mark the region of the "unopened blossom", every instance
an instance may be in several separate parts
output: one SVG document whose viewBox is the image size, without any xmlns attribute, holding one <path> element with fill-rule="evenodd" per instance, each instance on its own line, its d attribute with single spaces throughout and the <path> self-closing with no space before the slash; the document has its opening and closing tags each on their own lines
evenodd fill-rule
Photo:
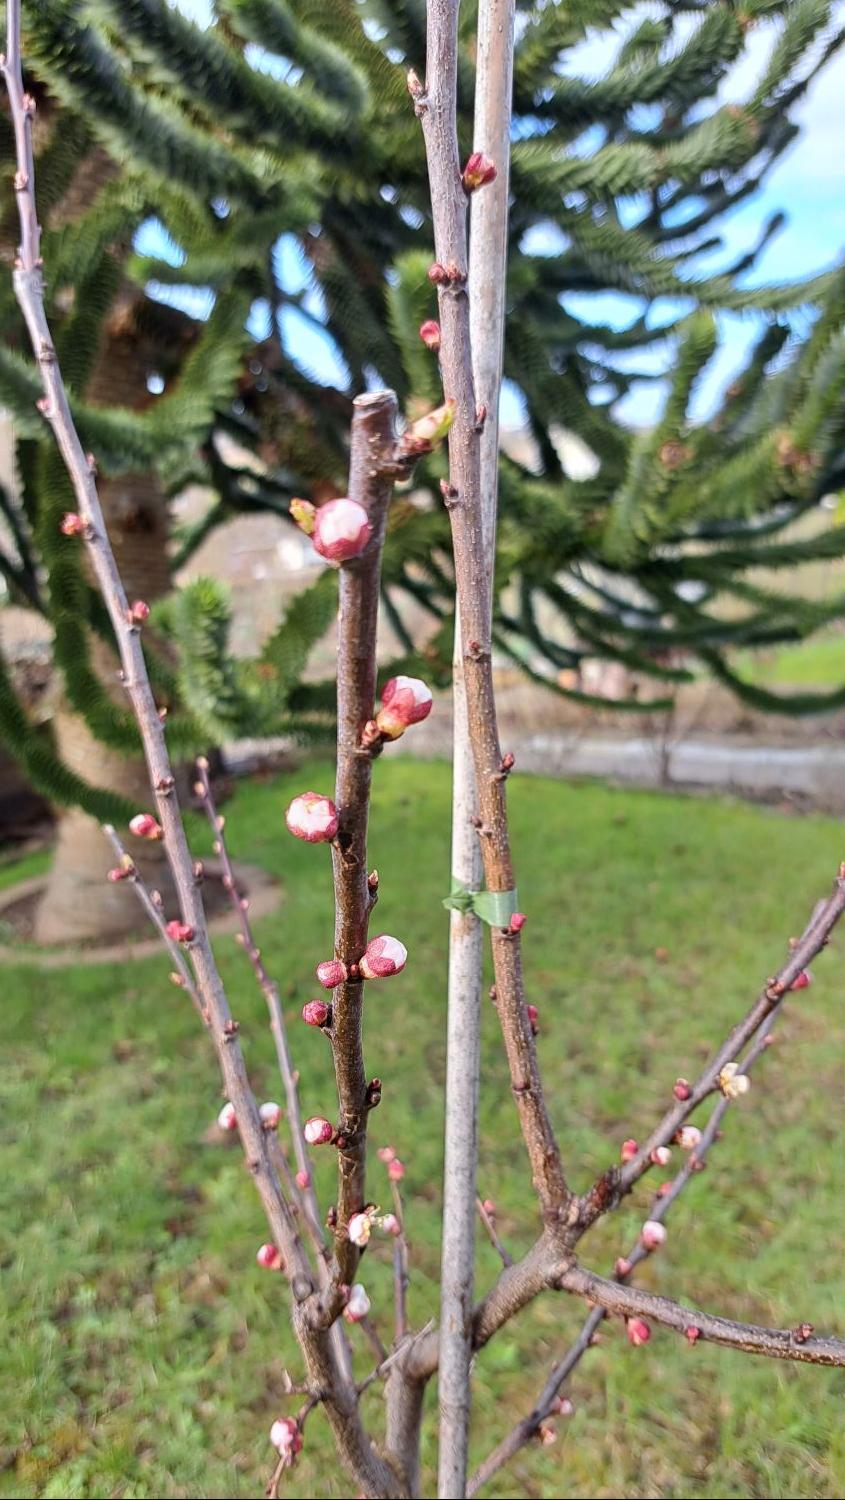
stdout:
<svg viewBox="0 0 845 1500">
<path fill-rule="evenodd" d="M 225 1131 L 231 1131 L 237 1128 L 237 1120 L 234 1107 L 231 1102 L 227 1102 L 220 1111 L 217 1118 L 218 1127 Z"/>
<path fill-rule="evenodd" d="M 274 1101 L 268 1101 L 261 1104 L 259 1111 L 259 1116 L 263 1127 L 267 1130 L 273 1130 L 277 1128 L 282 1118 L 282 1110 L 279 1104 Z"/>
<path fill-rule="evenodd" d="M 338 827 L 338 815 L 336 807 L 332 799 L 313 791 L 306 791 L 295 797 L 288 806 L 285 815 L 286 826 L 294 836 L 308 842 L 329 842 L 335 837 Z"/>
<path fill-rule="evenodd" d="M 462 174 L 462 180 L 465 191 L 471 192 L 492 182 L 497 177 L 497 169 L 492 159 L 482 152 L 473 152 L 468 158 Z"/>
<path fill-rule="evenodd" d="M 441 340 L 441 332 L 439 323 L 435 319 L 430 319 L 423 322 L 420 326 L 419 331 L 419 335 L 424 344 L 431 350 L 435 352 L 439 351 Z"/>
<path fill-rule="evenodd" d="M 396 1215 L 392 1213 L 388 1213 L 380 1218 L 378 1222 L 382 1230 L 393 1236 L 398 1236 L 401 1232 L 401 1225 Z"/>
<path fill-rule="evenodd" d="M 404 969 L 407 959 L 407 950 L 399 940 L 388 935 L 380 935 L 369 942 L 359 965 L 360 972 L 366 978 L 371 980 L 391 976 L 400 972 Z"/>
<path fill-rule="evenodd" d="M 636 1157 L 639 1149 L 638 1144 L 632 1137 L 623 1141 L 620 1151 L 620 1157 L 623 1162 L 628 1162 Z"/>
<path fill-rule="evenodd" d="M 112 883 L 118 883 L 130 877 L 134 872 L 134 866 L 131 861 L 127 861 L 127 863 L 114 867 L 107 872 L 107 880 Z"/>
<path fill-rule="evenodd" d="M 358 501 L 345 497 L 341 497 L 328 502 L 317 509 L 311 539 L 316 551 L 328 561 L 340 564 L 358 556 L 365 550 L 373 530 L 366 511 Z"/>
<path fill-rule="evenodd" d="M 281 1456 L 291 1463 L 303 1448 L 303 1438 L 301 1430 L 295 1419 L 288 1417 L 275 1420 L 270 1430 L 270 1440 Z"/>
<path fill-rule="evenodd" d="M 673 1093 L 676 1099 L 680 1102 L 686 1102 L 691 1097 L 692 1089 L 688 1081 L 683 1078 L 678 1078 L 673 1088 Z"/>
<path fill-rule="evenodd" d="M 544 1422 L 539 1425 L 537 1429 L 537 1436 L 542 1445 L 546 1446 L 553 1445 L 557 1440 L 557 1434 L 553 1426 Z"/>
<path fill-rule="evenodd" d="M 552 1410 L 556 1415 L 564 1417 L 569 1417 L 573 1414 L 575 1409 L 573 1401 L 567 1396 L 558 1396 L 553 1403 Z"/>
<path fill-rule="evenodd" d="M 305 1123 L 303 1129 L 303 1134 L 306 1142 L 313 1146 L 326 1144 L 332 1141 L 335 1134 L 334 1128 L 327 1118 L 318 1116 L 309 1118 Z"/>
<path fill-rule="evenodd" d="M 690 1344 L 690 1345 L 694 1345 L 701 1336 L 701 1330 L 692 1324 L 685 1329 L 685 1337 Z"/>
<path fill-rule="evenodd" d="M 430 282 L 435 285 L 445 285 L 450 280 L 449 275 L 445 266 L 438 262 L 434 262 L 429 267 L 427 271 L 427 276 Z"/>
<path fill-rule="evenodd" d="M 632 1269 L 632 1263 L 628 1258 L 620 1256 L 616 1260 L 614 1268 L 614 1273 L 617 1279 L 623 1279 L 629 1275 Z"/>
<path fill-rule="evenodd" d="M 378 1149 L 377 1153 L 379 1160 L 386 1164 L 392 1162 L 396 1157 L 396 1150 L 391 1146 L 385 1146 Z"/>
<path fill-rule="evenodd" d="M 793 981 L 790 987 L 790 991 L 797 991 L 808 987 L 812 981 L 812 975 L 810 969 L 803 969 L 796 977 Z"/>
<path fill-rule="evenodd" d="M 387 1170 L 389 1179 L 394 1182 L 399 1182 L 403 1180 L 406 1169 L 404 1164 L 398 1157 L 394 1157 L 388 1164 Z"/>
<path fill-rule="evenodd" d="M 348 977 L 348 971 L 345 965 L 338 959 L 322 961 L 316 968 L 316 976 L 320 984 L 327 989 L 333 989 L 345 981 Z"/>
<path fill-rule="evenodd" d="M 132 602 L 127 611 L 127 618 L 129 623 L 135 625 L 140 625 L 146 622 L 150 614 L 150 608 L 149 604 L 139 599 Z"/>
<path fill-rule="evenodd" d="M 277 1246 L 271 1243 L 266 1243 L 261 1245 L 256 1254 L 256 1262 L 262 1268 L 270 1270 L 281 1270 L 284 1264 L 282 1255 Z"/>
<path fill-rule="evenodd" d="M 514 912 L 510 919 L 509 930 L 514 933 L 520 932 L 527 920 L 526 914 L 519 912 Z"/>
<path fill-rule="evenodd" d="M 315 526 L 316 508 L 311 502 L 294 496 L 289 505 L 289 512 L 297 525 L 308 536 L 312 535 Z"/>
<path fill-rule="evenodd" d="M 371 1236 L 372 1226 L 370 1216 L 365 1212 L 359 1212 L 350 1217 L 347 1228 L 348 1236 L 351 1243 L 361 1248 L 367 1245 Z"/>
<path fill-rule="evenodd" d="M 298 1170 L 295 1175 L 295 1182 L 298 1188 L 303 1191 L 310 1187 L 311 1183 L 311 1177 L 309 1172 L 305 1170 Z"/>
<path fill-rule="evenodd" d="M 644 1320 L 637 1317 L 627 1319 L 626 1332 L 630 1343 L 636 1347 L 642 1346 L 648 1342 L 651 1336 L 650 1325 Z"/>
<path fill-rule="evenodd" d="M 720 1072 L 718 1081 L 721 1091 L 726 1098 L 734 1100 L 748 1092 L 751 1086 L 751 1081 L 749 1077 L 741 1072 L 739 1066 L 735 1061 L 725 1065 Z"/>
<path fill-rule="evenodd" d="M 61 533 L 67 536 L 79 536 L 84 534 L 87 528 L 86 523 L 81 515 L 75 512 L 66 512 L 63 516 L 60 525 Z"/>
<path fill-rule="evenodd" d="M 148 813 L 137 813 L 130 821 L 128 826 L 134 836 L 151 840 L 156 840 L 162 837 L 162 828 L 154 816 Z"/>
<path fill-rule="evenodd" d="M 402 449 L 412 457 L 421 456 L 432 451 L 434 445 L 445 437 L 453 423 L 456 407 L 455 399 L 451 399 L 414 422 L 402 436 Z"/>
<path fill-rule="evenodd" d="M 170 921 L 166 925 L 166 931 L 168 936 L 172 941 L 180 943 L 188 943 L 192 942 L 195 936 L 195 929 L 190 925 L 185 923 L 180 920 L 175 919 Z"/>
<path fill-rule="evenodd" d="M 306 1024 L 316 1027 L 323 1027 L 330 1018 L 332 1013 L 331 1006 L 328 1002 L 318 999 L 314 999 L 305 1003 L 302 1009 L 301 1015 Z"/>
<path fill-rule="evenodd" d="M 650 1159 L 653 1164 L 661 1166 L 667 1166 L 671 1159 L 671 1149 L 666 1145 L 655 1147 L 650 1154 Z"/>
<path fill-rule="evenodd" d="M 539 1009 L 534 1005 L 529 1002 L 526 1006 L 526 1012 L 533 1035 L 537 1035 L 539 1031 Z"/>
<path fill-rule="evenodd" d="M 641 1243 L 645 1249 L 652 1251 L 661 1247 L 666 1241 L 668 1233 L 662 1222 L 650 1219 L 643 1224 L 640 1234 Z"/>
<path fill-rule="evenodd" d="M 694 1150 L 700 1142 L 701 1138 L 701 1132 L 699 1128 L 693 1125 L 684 1125 L 679 1130 L 677 1134 L 677 1140 L 682 1149 L 689 1151 Z"/>
<path fill-rule="evenodd" d="M 432 710 L 432 691 L 422 680 L 404 675 L 400 675 L 389 680 L 384 686 L 381 697 L 381 706 L 376 715 L 375 723 L 383 739 L 395 740 L 400 737 L 408 727 L 425 719 Z"/>
<path fill-rule="evenodd" d="M 358 1322 L 368 1314 L 371 1305 L 370 1300 L 363 1285 L 355 1282 L 351 1288 L 348 1300 L 343 1310 L 343 1315 L 348 1322 Z"/>
</svg>

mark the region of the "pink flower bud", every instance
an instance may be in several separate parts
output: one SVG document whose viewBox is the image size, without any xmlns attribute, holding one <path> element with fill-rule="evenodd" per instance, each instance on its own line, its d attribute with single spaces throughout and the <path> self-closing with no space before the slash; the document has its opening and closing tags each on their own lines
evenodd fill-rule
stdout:
<svg viewBox="0 0 845 1500">
<path fill-rule="evenodd" d="M 534 1005 L 530 1003 L 526 1005 L 526 1012 L 533 1035 L 537 1035 L 539 1031 L 539 1009 Z"/>
<path fill-rule="evenodd" d="M 316 970 L 316 976 L 320 984 L 327 989 L 333 989 L 345 981 L 348 977 L 347 967 L 338 958 L 319 963 Z"/>
<path fill-rule="evenodd" d="M 527 917 L 524 913 L 516 912 L 512 914 L 510 921 L 510 931 L 515 933 L 520 931 L 527 921 Z"/>
<path fill-rule="evenodd" d="M 439 351 L 441 340 L 441 332 L 439 323 L 435 320 L 431 319 L 423 322 L 419 329 L 419 336 L 427 347 L 434 352 Z"/>
<path fill-rule="evenodd" d="M 127 618 L 130 624 L 137 625 L 141 625 L 149 618 L 150 612 L 150 606 L 144 601 L 139 599 L 134 601 L 129 607 L 127 611 Z"/>
<path fill-rule="evenodd" d="M 120 882 L 130 877 L 134 871 L 134 867 L 130 861 L 128 864 L 112 868 L 107 873 L 107 878 L 109 882 L 114 883 Z"/>
<path fill-rule="evenodd" d="M 687 1080 L 683 1078 L 678 1078 L 673 1089 L 673 1093 L 676 1099 L 680 1102 L 685 1102 L 691 1097 L 692 1091 L 691 1087 Z"/>
<path fill-rule="evenodd" d="M 282 1118 L 282 1110 L 278 1103 L 270 1101 L 261 1104 L 259 1111 L 259 1116 L 264 1129 L 269 1130 L 276 1130 Z"/>
<path fill-rule="evenodd" d="M 312 535 L 312 542 L 317 552 L 329 562 L 342 563 L 360 555 L 370 540 L 372 529 L 366 510 L 355 500 L 345 497 L 340 497 L 320 506 L 316 513 Z"/>
<path fill-rule="evenodd" d="M 671 1161 L 671 1149 L 667 1146 L 657 1146 L 650 1154 L 650 1159 L 653 1164 L 665 1167 Z"/>
<path fill-rule="evenodd" d="M 623 1142 L 620 1152 L 620 1157 L 623 1163 L 627 1162 L 635 1158 L 638 1152 L 638 1144 L 632 1137 Z"/>
<path fill-rule="evenodd" d="M 386 1164 L 392 1162 L 396 1157 L 396 1152 L 394 1148 L 390 1146 L 386 1146 L 378 1149 L 377 1154 L 380 1160 Z"/>
<path fill-rule="evenodd" d="M 401 1232 L 401 1226 L 397 1217 L 393 1213 L 388 1213 L 380 1218 L 380 1226 L 385 1232 L 394 1236 L 398 1236 Z"/>
<path fill-rule="evenodd" d="M 369 1215 L 363 1211 L 350 1216 L 347 1228 L 348 1236 L 351 1243 L 361 1248 L 367 1245 L 371 1236 L 371 1221 Z"/>
<path fill-rule="evenodd" d="M 614 1273 L 617 1279 L 623 1279 L 631 1273 L 632 1267 L 631 1261 L 625 1257 L 619 1256 L 615 1262 Z"/>
<path fill-rule="evenodd" d="M 432 709 L 432 693 L 426 684 L 419 679 L 402 675 L 391 679 L 384 686 L 381 697 L 381 706 L 376 716 L 376 724 L 383 738 L 393 740 L 399 738 L 408 727 L 427 718 Z"/>
<path fill-rule="evenodd" d="M 575 1409 L 573 1401 L 568 1396 L 558 1396 L 554 1401 L 552 1409 L 555 1414 L 562 1417 L 569 1417 L 573 1415 Z"/>
<path fill-rule="evenodd" d="M 468 159 L 463 171 L 462 180 L 465 191 L 471 192 L 493 181 L 498 174 L 494 163 L 487 155 L 481 152 L 473 152 Z"/>
<path fill-rule="evenodd" d="M 370 980 L 391 976 L 400 972 L 404 969 L 407 959 L 407 950 L 399 940 L 387 935 L 380 935 L 369 942 L 359 965 L 361 975 Z"/>
<path fill-rule="evenodd" d="M 286 826 L 293 835 L 307 842 L 320 842 L 331 841 L 337 832 L 339 819 L 334 802 L 329 798 L 312 791 L 307 791 L 294 798 L 288 807 L 285 816 Z"/>
<path fill-rule="evenodd" d="M 659 1187 L 657 1191 L 657 1197 L 667 1197 L 672 1190 L 673 1186 L 673 1181 L 664 1181 Z"/>
<path fill-rule="evenodd" d="M 690 1345 L 695 1345 L 701 1335 L 701 1331 L 698 1327 L 691 1325 L 685 1329 L 685 1337 Z"/>
<path fill-rule="evenodd" d="M 231 1102 L 227 1102 L 218 1114 L 217 1121 L 219 1128 L 225 1131 L 234 1131 L 237 1127 L 237 1120 L 234 1107 Z"/>
<path fill-rule="evenodd" d="M 633 1317 L 627 1320 L 627 1336 L 631 1344 L 638 1347 L 647 1343 L 651 1336 L 651 1331 L 647 1322 L 641 1318 Z"/>
<path fill-rule="evenodd" d="M 435 444 L 444 438 L 452 426 L 456 409 L 456 400 L 450 399 L 415 422 L 404 434 L 402 440 L 402 448 L 408 455 L 417 456 L 431 452 Z M 448 272 L 445 279 L 449 280 Z"/>
<path fill-rule="evenodd" d="M 306 1024 L 316 1027 L 322 1027 L 329 1021 L 332 1012 L 329 1004 L 323 1000 L 315 999 L 304 1004 L 301 1014 Z"/>
<path fill-rule="evenodd" d="M 80 536 L 85 534 L 87 527 L 83 517 L 77 513 L 73 512 L 66 512 L 63 516 L 60 525 L 61 533 L 67 536 Z"/>
<path fill-rule="evenodd" d="M 494 1200 L 487 1198 L 483 1200 L 483 1207 L 488 1216 L 495 1216 L 497 1211 L 497 1206 Z"/>
<path fill-rule="evenodd" d="M 812 975 L 809 969 L 805 969 L 800 972 L 790 986 L 790 991 L 799 991 L 809 986 L 812 982 Z"/>
<path fill-rule="evenodd" d="M 261 1245 L 256 1254 L 256 1261 L 259 1266 L 265 1269 L 277 1271 L 283 1269 L 283 1258 L 278 1248 L 274 1244 L 266 1243 Z"/>
<path fill-rule="evenodd" d="M 308 1171 L 300 1170 L 295 1173 L 295 1181 L 298 1188 L 303 1191 L 310 1187 L 311 1183 L 311 1177 Z"/>
<path fill-rule="evenodd" d="M 289 512 L 297 525 L 306 535 L 312 535 L 315 526 L 316 508 L 310 501 L 294 497 L 289 503 Z"/>
<path fill-rule="evenodd" d="M 537 1427 L 537 1436 L 542 1445 L 547 1446 L 553 1445 L 557 1440 L 557 1434 L 553 1426 L 544 1422 Z"/>
<path fill-rule="evenodd" d="M 395 1157 L 388 1163 L 388 1176 L 391 1181 L 396 1182 L 402 1181 L 405 1175 L 406 1168 L 399 1158 Z"/>
<path fill-rule="evenodd" d="M 351 1288 L 348 1300 L 343 1310 L 343 1314 L 346 1320 L 352 1323 L 360 1321 L 368 1314 L 371 1305 L 370 1300 L 363 1285 L 355 1282 Z"/>
<path fill-rule="evenodd" d="M 270 1432 L 270 1442 L 278 1451 L 280 1455 L 292 1463 L 303 1447 L 303 1434 L 294 1418 L 285 1417 L 277 1420 L 273 1423 Z"/>
<path fill-rule="evenodd" d="M 195 936 L 195 931 L 193 927 L 179 920 L 173 919 L 166 924 L 166 931 L 168 936 L 172 941 L 180 943 L 188 943 L 192 942 Z"/>
<path fill-rule="evenodd" d="M 643 1224 L 640 1234 L 640 1239 L 644 1248 L 650 1251 L 658 1250 L 667 1240 L 667 1231 L 664 1225 L 659 1221 L 649 1219 Z"/>
<path fill-rule="evenodd" d="M 427 276 L 430 282 L 435 285 L 443 285 L 447 284 L 450 278 L 446 269 L 440 262 L 434 262 L 428 267 Z"/>
<path fill-rule="evenodd" d="M 155 840 L 162 838 L 162 829 L 155 817 L 148 813 L 140 813 L 133 816 L 128 825 L 131 832 L 137 837 Z"/>
<path fill-rule="evenodd" d="M 305 1140 L 309 1145 L 315 1146 L 329 1143 L 334 1139 L 335 1133 L 334 1128 L 325 1117 L 311 1117 L 304 1123 L 303 1132 Z"/>
<path fill-rule="evenodd" d="M 701 1141 L 701 1132 L 699 1128 L 693 1125 L 685 1125 L 679 1129 L 676 1139 L 683 1150 L 693 1151 Z"/>
</svg>

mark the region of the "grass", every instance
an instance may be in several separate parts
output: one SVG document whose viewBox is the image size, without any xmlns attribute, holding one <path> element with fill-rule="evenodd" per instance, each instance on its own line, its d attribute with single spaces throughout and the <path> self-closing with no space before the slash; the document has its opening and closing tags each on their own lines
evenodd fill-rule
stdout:
<svg viewBox="0 0 845 1500">
<path fill-rule="evenodd" d="M 0 1290 L 0 1496 L 260 1496 L 270 1468 L 269 1423 L 282 1409 L 282 1370 L 302 1371 L 286 1325 L 284 1283 L 253 1266 L 264 1225 L 236 1148 L 208 1131 L 221 1102 L 215 1064 L 188 1004 L 166 981 L 166 960 L 151 959 L 130 968 L 84 967 L 40 973 L 21 965 L 6 970 L 0 1078 L 4 1147 L 3 1275 Z M 691 1075 L 777 962 L 843 855 L 841 825 L 825 818 L 790 819 L 760 808 L 520 778 L 511 787 L 530 996 L 540 1005 L 542 1065 L 577 1187 L 616 1155 L 621 1138 L 645 1132 L 678 1074 Z M 500 1496 L 831 1497 L 845 1494 L 845 1374 L 751 1359 L 657 1333 L 646 1350 L 632 1351 L 616 1325 L 583 1363 L 571 1388 L 578 1410 L 554 1448 L 530 1447 L 487 1493 Z M 835 947 L 817 963 L 817 984 L 789 1005 L 774 1049 L 731 1119 L 727 1137 L 674 1215 L 668 1246 L 646 1269 L 649 1286 L 735 1316 L 842 1332 L 842 981 Z M 412 1315 L 421 1322 L 435 1312 L 443 1070 L 447 768 L 386 759 L 378 765 L 371 848 L 383 880 L 377 927 L 403 937 L 412 955 L 405 973 L 368 994 L 367 1068 L 385 1080 L 385 1099 L 373 1120 L 375 1144 L 394 1143 L 408 1163 L 408 1214 L 413 1247 Z M 313 963 L 330 953 L 329 857 L 284 836 L 281 812 L 302 776 L 242 786 L 226 813 L 233 849 L 282 877 L 286 901 L 259 933 L 292 1019 L 313 990 Z M 523 1410 L 580 1321 L 578 1305 L 549 1295 L 515 1323 L 478 1358 L 474 1455 L 479 1458 Z M 481 1189 L 499 1200 L 502 1235 L 515 1253 L 529 1245 L 537 1225 L 492 1015 L 485 1016 Z M 259 1097 L 278 1096 L 260 998 L 231 938 L 220 953 Z M 293 1496 L 348 1494 L 318 1417 L 284 1492 Z M 306 1109 L 332 1111 L 325 1040 L 299 1025 L 294 1034 Z M 589 1261 L 603 1269 L 630 1239 L 649 1199 L 643 1190 L 590 1245 Z M 387 1333 L 391 1288 L 386 1246 L 368 1251 L 364 1278 Z M 497 1273 L 488 1245 L 479 1248 L 480 1285 Z M 430 1434 L 424 1450 L 429 1494 L 435 1453 Z M 308 770 L 308 784 L 331 785 L 326 767 Z M 322 1159 L 320 1188 L 330 1202 L 329 1159 Z M 384 1200 L 380 1163 L 373 1161 L 373 1192 Z M 378 1423 L 378 1390 L 364 1398 Z"/>
<path fill-rule="evenodd" d="M 768 685 L 784 685 L 794 687 L 815 687 L 829 689 L 841 687 L 845 678 L 845 636 L 838 633 L 830 635 L 822 634 L 797 645 L 782 648 L 774 652 L 747 653 L 746 675 L 754 677 Z"/>
</svg>

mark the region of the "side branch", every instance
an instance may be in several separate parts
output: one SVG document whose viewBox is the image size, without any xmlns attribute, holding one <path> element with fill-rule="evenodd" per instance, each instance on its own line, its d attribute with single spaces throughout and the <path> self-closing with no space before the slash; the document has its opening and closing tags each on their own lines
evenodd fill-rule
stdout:
<svg viewBox="0 0 845 1500">
<path fill-rule="evenodd" d="M 579 1266 L 573 1266 L 562 1275 L 559 1283 L 562 1289 L 575 1293 L 610 1314 L 625 1317 L 641 1316 L 686 1335 L 690 1330 L 696 1330 L 695 1337 L 742 1351 L 775 1359 L 845 1368 L 845 1339 L 816 1337 L 808 1324 L 789 1330 L 736 1322 L 698 1309 L 686 1307 L 668 1298 L 602 1277 Z"/>
</svg>

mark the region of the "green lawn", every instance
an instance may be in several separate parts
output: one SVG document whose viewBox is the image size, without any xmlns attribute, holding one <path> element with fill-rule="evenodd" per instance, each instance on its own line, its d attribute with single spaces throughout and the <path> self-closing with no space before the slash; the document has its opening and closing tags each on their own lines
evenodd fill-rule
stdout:
<svg viewBox="0 0 845 1500">
<path fill-rule="evenodd" d="M 828 690 L 841 687 L 845 679 L 845 636 L 838 632 L 834 635 L 821 634 L 797 645 L 784 647 L 774 651 L 764 651 L 742 654 L 739 660 L 743 675 L 752 681 L 758 681 L 768 686 L 808 687 Z"/>
<path fill-rule="evenodd" d="M 283 1367 L 302 1373 L 286 1327 L 284 1283 L 253 1265 L 263 1220 L 235 1146 L 210 1139 L 209 1126 L 221 1104 L 214 1060 L 188 1003 L 166 982 L 167 961 L 155 959 L 120 969 L 6 970 L 0 1077 L 4 1149 L 0 1441 L 0 1496 L 261 1496 L 271 1463 L 266 1431 L 280 1410 Z M 678 1074 L 691 1074 L 775 965 L 844 854 L 841 825 L 825 818 L 788 819 L 766 809 L 514 777 L 511 789 L 529 992 L 541 1009 L 543 1066 L 574 1181 L 580 1187 L 652 1121 Z M 578 1411 L 555 1448 L 531 1447 L 488 1493 L 501 1496 L 832 1497 L 845 1493 L 844 1373 L 757 1361 L 657 1332 L 647 1349 L 632 1350 L 616 1325 L 583 1363 L 571 1388 Z M 666 1248 L 647 1268 L 648 1285 L 739 1317 L 845 1332 L 842 1187 L 842 940 L 816 963 L 816 985 L 789 1005 L 775 1047 L 731 1119 L 727 1138 L 677 1209 Z M 385 758 L 377 764 L 371 850 L 382 877 L 377 926 L 405 939 L 411 955 L 405 974 L 368 992 L 367 1067 L 385 1081 L 384 1101 L 373 1119 L 375 1145 L 391 1141 L 406 1159 L 415 1319 L 434 1314 L 443 1068 L 447 768 Z M 309 1112 L 333 1109 L 326 1042 L 293 1021 L 332 942 L 328 853 L 286 837 L 281 813 L 294 789 L 331 786 L 328 767 L 241 788 L 227 810 L 233 849 L 283 878 L 286 902 L 258 931 L 265 955 L 282 982 Z M 478 1358 L 474 1453 L 479 1458 L 524 1408 L 581 1319 L 577 1303 L 547 1296 Z M 482 1189 L 500 1202 L 502 1233 L 514 1252 L 528 1246 L 537 1226 L 492 1014 L 485 1017 Z M 231 937 L 219 951 L 260 1098 L 278 1096 L 261 999 Z M 292 1496 L 347 1494 L 318 1417 L 309 1423 L 303 1458 L 284 1488 Z M 588 1251 L 600 1269 L 627 1243 L 647 1204 L 646 1194 L 620 1212 Z M 364 1277 L 388 1338 L 391 1285 L 386 1246 L 368 1251 Z M 497 1271 L 486 1243 L 479 1252 L 481 1286 Z M 378 1421 L 377 1387 L 364 1398 Z M 427 1493 L 435 1449 L 426 1442 Z M 329 1202 L 328 1158 L 319 1184 Z"/>
</svg>

